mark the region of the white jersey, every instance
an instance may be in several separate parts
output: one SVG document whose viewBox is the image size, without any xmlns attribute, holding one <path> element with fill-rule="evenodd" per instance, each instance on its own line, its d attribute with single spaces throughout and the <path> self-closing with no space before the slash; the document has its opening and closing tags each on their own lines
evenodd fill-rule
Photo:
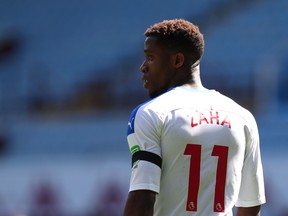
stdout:
<svg viewBox="0 0 288 216">
<path fill-rule="evenodd" d="M 156 201 L 154 208 L 154 216 L 219 215 L 232 215 L 232 206 L 246 207 L 255 206 L 265 203 L 264 184 L 262 166 L 260 154 L 258 129 L 254 118 L 250 112 L 240 106 L 232 100 L 213 90 L 193 90 L 189 88 L 177 87 L 137 107 L 131 114 L 128 126 L 127 136 L 129 147 L 133 155 L 133 162 L 130 185 L 130 191 L 146 189 L 157 192 Z"/>
</svg>

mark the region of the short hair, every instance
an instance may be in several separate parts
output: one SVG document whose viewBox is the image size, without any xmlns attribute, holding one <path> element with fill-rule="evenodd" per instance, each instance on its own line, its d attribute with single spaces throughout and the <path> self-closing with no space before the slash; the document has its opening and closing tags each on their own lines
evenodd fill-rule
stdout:
<svg viewBox="0 0 288 216">
<path fill-rule="evenodd" d="M 171 49 L 177 51 L 183 52 L 191 56 L 194 62 L 200 60 L 204 52 L 204 38 L 197 25 L 195 25 L 187 20 L 181 19 L 174 19 L 172 20 L 165 20 L 161 22 L 155 24 L 150 27 L 145 31 L 144 35 L 147 37 L 151 36 L 155 36 L 159 39 L 156 41 Z"/>
</svg>

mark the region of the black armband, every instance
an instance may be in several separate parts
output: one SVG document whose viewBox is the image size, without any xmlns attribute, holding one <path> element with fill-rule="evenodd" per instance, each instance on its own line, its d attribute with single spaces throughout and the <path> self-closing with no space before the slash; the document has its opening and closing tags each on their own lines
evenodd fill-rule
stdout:
<svg viewBox="0 0 288 216">
<path fill-rule="evenodd" d="M 154 153 L 146 151 L 139 151 L 135 152 L 132 156 L 132 168 L 133 166 L 133 165 L 136 161 L 141 160 L 147 161 L 152 163 L 160 167 L 161 169 L 162 165 L 162 158 L 158 155 Z"/>
</svg>

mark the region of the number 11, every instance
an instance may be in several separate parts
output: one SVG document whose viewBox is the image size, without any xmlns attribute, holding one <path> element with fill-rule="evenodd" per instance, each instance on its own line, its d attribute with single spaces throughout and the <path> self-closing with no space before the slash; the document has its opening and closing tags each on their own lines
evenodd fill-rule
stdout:
<svg viewBox="0 0 288 216">
<path fill-rule="evenodd" d="M 188 191 L 188 195 L 186 207 L 186 211 L 197 211 L 198 194 L 200 182 L 200 176 L 201 154 L 201 145 L 197 144 L 187 144 L 186 148 L 183 155 L 191 155 L 190 164 L 189 176 Z M 230 149 L 226 146 L 215 145 L 212 151 L 211 156 L 218 156 L 218 161 L 216 173 L 216 180 L 214 200 L 214 212 L 224 212 L 225 210 L 224 201 L 225 191 L 226 175 L 227 169 L 228 149 Z"/>
</svg>

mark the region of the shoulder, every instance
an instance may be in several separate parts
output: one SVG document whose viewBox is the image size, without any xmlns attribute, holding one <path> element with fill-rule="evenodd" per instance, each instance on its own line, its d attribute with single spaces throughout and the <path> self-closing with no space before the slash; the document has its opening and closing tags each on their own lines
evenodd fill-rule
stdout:
<svg viewBox="0 0 288 216">
<path fill-rule="evenodd" d="M 127 134 L 135 133 L 134 132 L 135 124 L 139 125 L 143 127 L 145 125 L 155 125 L 159 126 L 167 113 L 169 108 L 168 107 L 168 101 L 174 100 L 170 97 L 171 91 L 169 91 L 155 98 L 141 104 L 134 108 L 130 114 L 130 118 L 128 124 L 128 129 Z"/>
<path fill-rule="evenodd" d="M 168 108 L 167 105 L 172 103 L 170 102 L 173 101 L 176 96 L 176 91 L 173 91 L 176 89 L 172 89 L 157 97 L 147 101 L 139 105 L 131 112 L 131 116 L 135 116 L 134 117 L 140 113 L 151 113 L 155 112 L 159 113 L 162 110 L 164 110 Z"/>
<path fill-rule="evenodd" d="M 219 103 L 221 107 L 220 109 L 227 110 L 227 111 L 232 113 L 232 114 L 236 115 L 241 118 L 245 121 L 247 125 L 249 125 L 254 128 L 256 125 L 256 121 L 254 116 L 251 111 L 241 105 L 234 100 L 218 92 L 216 92 L 216 95 L 218 95 L 214 98 L 217 98 L 221 100 L 221 103 Z"/>
</svg>

